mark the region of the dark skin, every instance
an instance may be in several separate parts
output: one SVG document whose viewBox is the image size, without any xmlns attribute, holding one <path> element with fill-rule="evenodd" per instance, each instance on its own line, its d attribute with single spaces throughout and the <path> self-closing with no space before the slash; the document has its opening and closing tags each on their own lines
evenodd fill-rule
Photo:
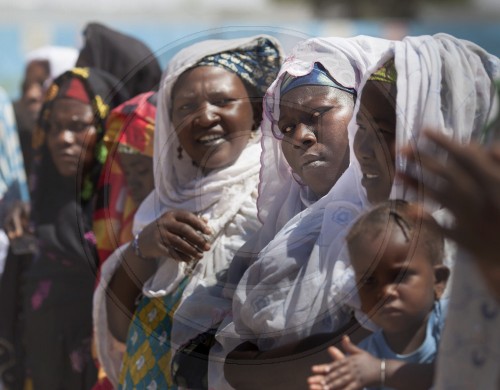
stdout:
<svg viewBox="0 0 500 390">
<path fill-rule="evenodd" d="M 49 127 L 47 133 L 47 144 L 53 161 L 59 174 L 64 177 L 76 177 L 80 169 L 84 175 L 93 163 L 94 156 L 92 152 L 95 146 L 96 138 L 96 129 L 93 121 L 94 117 L 91 105 L 72 99 L 60 98 L 54 101 L 49 120 Z M 10 240 L 15 239 L 32 232 L 29 225 L 30 209 L 30 204 L 20 202 L 11 208 L 5 220 L 5 228 Z"/>
<path fill-rule="evenodd" d="M 352 116 L 354 103 L 352 95 L 332 87 L 318 86 L 305 86 L 293 89 L 281 97 L 278 127 L 283 135 L 281 145 L 283 153 L 290 166 L 306 185 L 319 197 L 324 196 L 334 185 L 348 166 L 349 160 L 349 153 L 347 133 L 347 126 Z M 306 382 L 311 364 L 317 364 L 327 357 L 327 348 L 338 340 L 338 334 L 324 334 L 313 336 L 295 344 L 267 351 L 259 351 L 256 346 L 250 343 L 243 344 L 229 354 L 224 367 L 225 377 L 232 386 L 239 389 L 277 389 L 306 388 Z M 343 331 L 347 331 L 358 341 L 369 333 L 361 328 L 354 319 Z M 294 371 L 293 377 L 287 374 Z"/>
<path fill-rule="evenodd" d="M 349 165 L 349 153 L 347 131 L 347 127 L 353 113 L 354 98 L 348 93 L 328 86 L 306 86 L 296 88 L 283 95 L 280 102 L 280 115 L 278 126 L 283 136 L 281 144 L 283 154 L 292 169 L 311 190 L 319 197 L 326 195 Z"/>
<path fill-rule="evenodd" d="M 127 184 L 128 191 L 130 196 L 138 206 L 154 188 L 153 161 L 151 157 L 139 154 L 123 153 L 119 153 L 120 162 Z"/>
<path fill-rule="evenodd" d="M 387 234 L 382 234 L 374 240 L 370 240 L 368 234 L 362 235 L 349 245 L 350 257 L 355 272 L 362 311 L 370 316 L 371 320 L 382 329 L 385 339 L 392 350 L 399 354 L 409 354 L 418 349 L 425 340 L 427 323 L 435 301 L 442 296 L 449 276 L 449 269 L 441 264 L 434 264 L 426 245 L 417 243 L 415 252 L 411 248 L 411 242 L 397 227 Z M 335 347 L 329 349 L 333 362 L 312 367 L 314 375 L 308 379 L 310 390 L 331 389 L 362 389 L 366 387 L 380 386 L 380 374 L 381 360 L 353 344 L 348 337 L 344 337 L 341 344 L 344 352 Z M 433 364 L 417 365 L 404 368 L 407 364 L 396 360 L 387 360 L 385 384 L 391 388 L 406 389 L 417 389 L 428 388 L 432 385 L 433 371 Z M 400 375 L 401 369 L 410 377 Z M 423 240 L 430 239 L 422 233 Z M 417 214 L 417 206 L 412 206 Z"/>
<path fill-rule="evenodd" d="M 255 127 L 253 108 L 246 89 L 240 78 L 233 73 L 217 67 L 202 66 L 188 70 L 179 77 L 173 88 L 171 117 L 180 143 L 183 149 L 204 174 L 233 164 L 246 146 Z M 199 261 L 203 258 L 203 254 L 211 248 L 210 244 L 204 236 L 212 233 L 206 220 L 187 210 L 170 210 L 142 230 L 138 239 L 140 250 L 145 259 L 136 256 L 130 244 L 123 254 L 123 262 L 111 279 L 107 299 L 107 306 L 110 331 L 120 341 L 126 340 L 130 320 L 135 308 L 135 302 L 145 282 L 153 275 L 157 268 L 155 258 L 168 257 L 175 260 L 190 263 Z"/>
<path fill-rule="evenodd" d="M 270 389 L 274 390 L 307 389 L 308 385 L 306 379 L 310 374 L 310 366 L 320 364 L 329 358 L 328 348 L 334 345 L 339 345 L 343 334 L 347 334 L 357 342 L 366 337 L 370 332 L 360 326 L 354 318 L 346 326 L 334 334 L 320 334 L 309 337 L 299 342 L 271 350 L 262 352 L 252 343 L 244 343 L 229 354 L 226 359 L 224 367 L 225 378 L 235 389 Z"/>
<path fill-rule="evenodd" d="M 43 86 L 45 81 L 50 77 L 49 68 L 49 63 L 46 61 L 33 60 L 26 66 L 25 75 L 22 85 L 22 90 L 21 103 L 23 114 L 27 116 L 27 123 L 30 123 L 32 128 L 35 123 L 42 106 L 44 90 Z"/>
<path fill-rule="evenodd" d="M 363 176 L 361 183 L 366 190 L 368 200 L 374 205 L 385 200 L 389 197 L 394 178 L 395 168 L 395 141 L 396 119 L 394 107 L 396 95 L 395 85 L 376 81 L 367 81 L 361 96 L 361 107 L 357 115 L 358 130 L 355 136 L 353 147 L 356 157 L 360 165 Z"/>
<path fill-rule="evenodd" d="M 486 283 L 496 300 L 500 303 L 500 263 L 498 259 L 499 247 L 498 243 L 500 220 L 500 144 L 497 142 L 489 146 L 482 146 L 474 142 L 467 145 L 462 145 L 440 134 L 427 130 L 426 137 L 443 151 L 448 153 L 448 159 L 446 163 L 441 162 L 433 156 L 420 151 L 415 152 L 408 148 L 403 149 L 403 154 L 414 163 L 419 163 L 425 171 L 442 179 L 443 185 L 433 188 L 428 185 L 424 186 L 425 193 L 451 211 L 455 218 L 455 223 L 451 228 L 441 227 L 444 234 L 455 241 L 472 255 Z M 407 185 L 416 188 L 421 188 L 423 184 L 420 178 L 402 173 L 401 177 Z"/>
</svg>

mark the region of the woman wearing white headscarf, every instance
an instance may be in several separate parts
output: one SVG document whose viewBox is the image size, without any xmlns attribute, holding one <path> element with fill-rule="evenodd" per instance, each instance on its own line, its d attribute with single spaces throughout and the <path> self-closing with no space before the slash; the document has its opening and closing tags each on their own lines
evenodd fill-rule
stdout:
<svg viewBox="0 0 500 390">
<path fill-rule="evenodd" d="M 52 46 L 44 46 L 29 52 L 26 56 L 26 64 L 24 78 L 22 84 L 21 98 L 13 104 L 16 117 L 27 177 L 31 168 L 32 154 L 31 135 L 42 106 L 45 91 L 55 78 L 75 66 L 78 53 L 76 49 L 70 47 Z"/>
<path fill-rule="evenodd" d="M 343 265 L 325 272 L 325 264 L 319 264 L 318 250 L 323 246 L 317 239 L 328 203 L 335 200 L 335 217 L 332 221 L 340 231 L 357 215 L 361 207 L 362 192 L 357 178 L 348 161 L 354 157 L 349 153 L 347 139 L 347 125 L 350 119 L 361 74 L 380 57 L 390 44 L 387 40 L 367 37 L 346 38 L 313 38 L 298 44 L 283 65 L 277 79 L 269 89 L 265 99 L 263 126 L 261 182 L 259 187 L 258 210 L 263 226 L 256 235 L 240 249 L 229 270 L 229 281 L 224 294 L 230 303 L 237 285 L 232 308 L 233 313 L 225 318 L 218 331 L 216 344 L 211 351 L 209 384 L 222 389 L 222 365 L 227 354 L 240 343 L 250 339 L 262 350 L 273 349 L 311 334 L 311 329 L 294 329 L 298 332 L 294 334 L 283 327 L 287 319 L 300 326 L 309 311 L 326 300 L 328 295 L 313 288 L 334 272 L 342 274 Z M 280 112 L 285 109 L 292 115 L 297 103 L 289 102 L 290 94 L 302 93 L 314 99 L 318 88 L 325 88 L 323 93 L 331 89 L 328 102 L 309 102 L 297 110 L 305 115 L 308 110 L 324 110 L 323 105 L 329 106 L 328 123 L 325 115 L 325 128 L 310 130 L 315 133 L 318 148 L 314 153 L 320 153 L 322 162 L 317 165 L 329 168 L 319 169 L 313 174 L 301 177 L 302 172 L 295 172 L 282 150 L 297 142 L 284 135 Z M 349 322 L 351 314 L 344 312 L 318 332 L 336 330 Z M 349 115 L 342 117 L 338 116 L 348 97 L 350 97 Z M 327 134 L 336 133 L 335 137 L 346 142 L 339 144 L 326 142 Z M 296 287 L 294 280 L 300 275 L 304 275 L 308 283 Z M 343 157 L 341 163 L 333 163 L 337 154 Z M 292 293 L 298 289 L 306 294 L 302 296 Z M 241 276 L 249 265 L 248 270 L 240 281 Z"/>
<path fill-rule="evenodd" d="M 343 251 L 343 238 L 348 225 L 360 209 L 369 205 L 363 193 L 355 203 L 354 197 L 332 198 L 325 204 L 321 220 L 315 225 L 306 223 L 312 218 L 314 206 L 321 204 L 321 200 L 284 226 L 280 235 L 261 251 L 257 260 L 248 270 L 237 287 L 233 303 L 233 318 L 235 327 L 242 340 L 250 340 L 261 350 L 273 349 L 318 333 L 335 333 L 347 319 L 342 307 L 355 295 L 352 274 L 348 268 L 348 260 Z M 495 62 L 493 58 L 476 46 L 444 35 L 432 37 L 407 38 L 402 43 L 396 42 L 387 45 L 374 61 L 363 69 L 364 80 L 390 58 L 395 55 L 398 80 L 396 145 L 400 147 L 419 139 L 418 135 L 422 126 L 433 124 L 442 128 L 463 142 L 467 142 L 473 133 L 478 131 L 488 116 L 492 102 L 492 90 L 491 75 L 495 70 Z M 318 232 L 308 256 L 293 258 L 294 233 L 300 232 L 301 225 Z M 393 190 L 394 196 L 411 199 L 405 188 L 396 183 Z M 358 183 L 361 177 L 358 163 L 351 157 L 351 166 Z M 349 129 L 351 147 L 357 127 L 355 118 Z M 405 163 L 401 157 L 396 157 L 396 169 L 404 169 Z M 338 194 L 342 177 L 333 188 L 330 194 Z M 448 87 L 459 83 L 457 89 Z M 302 253 L 306 255 L 303 244 Z"/>
<path fill-rule="evenodd" d="M 197 289 L 218 288 L 218 277 L 228 266 L 235 252 L 260 225 L 255 208 L 260 156 L 259 108 L 263 93 L 275 76 L 280 63 L 281 51 L 279 43 L 269 36 L 262 35 L 249 38 L 203 41 L 180 51 L 172 60 L 164 73 L 159 93 L 154 149 L 154 165 L 155 189 L 139 208 L 134 221 L 135 242 L 118 249 L 103 266 L 101 280 L 94 297 L 94 318 L 98 356 L 113 384 L 174 388 L 169 368 L 172 319 L 178 306 Z M 114 290 L 112 285 L 119 272 L 126 275 L 128 258 L 135 255 L 144 267 L 153 268 L 148 275 L 128 275 L 132 283 L 139 276 L 139 286 L 144 296 L 140 301 L 127 336 L 127 352 L 120 380 L 119 376 L 123 353 L 115 348 L 110 308 L 120 287 Z M 239 133 L 230 134 L 225 142 L 240 142 L 241 150 L 225 165 L 208 170 L 220 158 L 221 128 L 228 128 L 227 114 L 222 114 L 218 108 L 253 103 L 249 116 L 239 118 Z M 192 119 L 178 120 L 183 112 L 189 112 L 196 126 L 205 128 L 192 142 L 210 145 L 213 155 L 196 156 L 196 147 L 190 149 L 185 137 L 195 137 L 195 129 L 184 128 Z M 172 209 L 184 223 L 184 231 L 176 236 L 166 229 L 166 217 Z M 227 78 L 235 78 L 244 88 L 241 96 L 226 96 Z M 224 73 L 225 80 L 202 76 L 204 70 L 212 75 Z M 156 236 L 161 229 L 164 233 L 158 241 Z M 160 253 L 154 251 L 154 244 L 160 248 Z M 121 266 L 122 256 L 127 259 Z M 143 245 L 149 240 L 153 245 Z"/>
<path fill-rule="evenodd" d="M 263 350 L 274 348 L 290 342 L 299 340 L 313 333 L 326 332 L 339 328 L 349 320 L 348 313 L 341 313 L 330 322 L 317 323 L 318 317 L 310 315 L 324 305 L 330 293 L 312 287 L 320 285 L 335 272 L 342 273 L 343 266 L 339 262 L 337 270 L 320 263 L 320 253 L 326 245 L 319 233 L 327 211 L 330 222 L 340 233 L 359 212 L 362 206 L 362 192 L 356 172 L 352 168 L 352 152 L 349 167 L 320 200 L 294 173 L 283 156 L 281 142 L 275 137 L 280 116 L 280 96 L 283 81 L 288 74 L 298 79 L 307 75 L 315 63 L 320 63 L 341 86 L 358 90 L 360 76 L 379 59 L 381 55 L 391 45 L 390 41 L 367 37 L 345 38 L 315 38 L 298 45 L 283 66 L 277 79 L 266 95 L 263 128 L 263 167 L 258 203 L 259 215 L 264 221 L 264 227 L 275 233 L 267 236 L 257 259 L 245 273 L 236 290 L 233 303 L 233 313 L 236 330 L 242 339 L 251 339 Z M 332 235 L 328 243 L 338 238 Z"/>
</svg>

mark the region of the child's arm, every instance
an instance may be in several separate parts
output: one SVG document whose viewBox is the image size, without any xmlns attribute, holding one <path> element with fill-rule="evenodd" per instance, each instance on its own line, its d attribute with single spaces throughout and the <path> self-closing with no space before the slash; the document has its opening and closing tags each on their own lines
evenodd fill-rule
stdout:
<svg viewBox="0 0 500 390">
<path fill-rule="evenodd" d="M 411 364 L 396 360 L 381 360 L 352 344 L 349 338 L 345 336 L 342 341 L 342 347 L 349 355 L 347 356 L 336 347 L 330 347 L 329 352 L 334 362 L 311 367 L 314 375 L 308 378 L 309 390 L 342 389 L 350 390 L 361 389 L 370 386 L 384 386 L 399 389 L 411 390 L 426 389 L 431 388 L 434 371 L 434 364 Z"/>
</svg>

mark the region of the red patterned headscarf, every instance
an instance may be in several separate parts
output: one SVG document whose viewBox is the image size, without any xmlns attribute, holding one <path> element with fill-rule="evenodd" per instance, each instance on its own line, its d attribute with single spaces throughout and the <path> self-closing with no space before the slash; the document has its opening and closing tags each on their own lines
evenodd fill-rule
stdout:
<svg viewBox="0 0 500 390">
<path fill-rule="evenodd" d="M 99 196 L 93 220 L 93 227 L 97 243 L 100 265 L 106 260 L 113 251 L 121 245 L 132 240 L 132 229 L 133 219 L 138 206 L 129 195 L 126 180 L 120 162 L 119 153 L 141 154 L 153 158 L 154 129 L 156 109 L 155 97 L 153 91 L 138 95 L 122 104 L 112 111 L 107 121 L 106 130 L 103 140 L 108 150 L 108 157 L 104 165 L 98 185 Z"/>
</svg>

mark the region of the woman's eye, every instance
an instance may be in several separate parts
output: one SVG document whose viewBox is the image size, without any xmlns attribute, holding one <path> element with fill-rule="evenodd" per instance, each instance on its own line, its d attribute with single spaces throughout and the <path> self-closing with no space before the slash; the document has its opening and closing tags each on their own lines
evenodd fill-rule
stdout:
<svg viewBox="0 0 500 390">
<path fill-rule="evenodd" d="M 195 110 L 196 106 L 194 103 L 187 103 L 179 106 L 178 108 L 180 111 L 189 112 Z"/>
<path fill-rule="evenodd" d="M 360 282 L 362 285 L 362 287 L 370 287 L 374 286 L 376 282 L 374 277 L 370 276 L 366 277 L 361 278 Z"/>
<path fill-rule="evenodd" d="M 214 101 L 214 103 L 215 105 L 220 106 L 224 106 L 228 104 L 229 104 L 235 100 L 236 99 L 228 98 L 221 98 Z"/>
<path fill-rule="evenodd" d="M 285 135 L 293 133 L 294 127 L 293 125 L 286 125 L 281 127 L 280 128 L 281 133 Z"/>
</svg>

